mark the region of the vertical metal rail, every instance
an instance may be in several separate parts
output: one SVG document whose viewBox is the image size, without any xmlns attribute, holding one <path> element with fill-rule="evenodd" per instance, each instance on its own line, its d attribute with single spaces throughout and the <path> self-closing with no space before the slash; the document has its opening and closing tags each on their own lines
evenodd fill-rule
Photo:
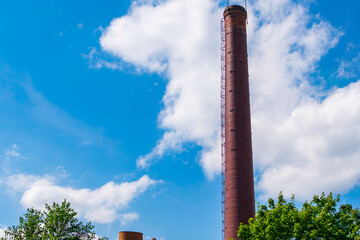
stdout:
<svg viewBox="0 0 360 240">
<path fill-rule="evenodd" d="M 221 94 L 220 92 L 221 98 L 221 193 L 222 195 L 221 200 L 222 222 L 222 240 L 225 240 L 225 24 L 224 19 L 221 19 Z"/>
<path fill-rule="evenodd" d="M 245 0 L 245 9 L 247 13 L 247 0 Z M 248 26 L 248 18 L 246 18 L 246 23 Z"/>
</svg>

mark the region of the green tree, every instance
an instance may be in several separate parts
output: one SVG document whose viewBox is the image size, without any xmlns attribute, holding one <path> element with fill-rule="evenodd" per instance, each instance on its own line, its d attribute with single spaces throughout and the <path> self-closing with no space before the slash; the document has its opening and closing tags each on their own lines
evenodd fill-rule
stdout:
<svg viewBox="0 0 360 240">
<path fill-rule="evenodd" d="M 315 195 L 310 203 L 305 202 L 301 209 L 297 209 L 295 205 L 294 195 L 290 201 L 286 201 L 281 192 L 276 203 L 271 197 L 268 201 L 268 205 L 258 205 L 258 207 L 255 219 L 251 218 L 247 224 L 240 224 L 238 234 L 238 239 L 255 240 L 268 240 L 274 239 L 279 240 L 292 239 L 317 240 L 322 239 L 333 240 L 360 240 L 360 212 L 358 208 L 353 208 L 350 204 L 338 205 L 340 198 L 338 194 L 335 198 L 331 192 L 327 197 L 324 193 L 320 196 Z"/>
<path fill-rule="evenodd" d="M 32 208 L 28 209 L 24 216 L 19 218 L 19 224 L 16 226 L 12 226 L 5 230 L 5 237 L 2 237 L 1 240 L 88 240 L 97 239 L 94 230 L 93 232 L 94 226 L 89 222 L 84 225 L 84 224 L 76 218 L 77 213 L 70 207 L 70 203 L 65 200 L 60 204 L 54 203 L 51 206 L 45 203 L 45 210 L 43 211 L 36 210 Z M 108 238 L 99 238 L 104 240 Z"/>
</svg>

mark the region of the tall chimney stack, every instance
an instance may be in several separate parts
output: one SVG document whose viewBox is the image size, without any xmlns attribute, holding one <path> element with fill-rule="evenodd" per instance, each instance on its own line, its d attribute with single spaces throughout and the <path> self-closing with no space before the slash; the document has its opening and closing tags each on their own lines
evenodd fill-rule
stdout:
<svg viewBox="0 0 360 240">
<path fill-rule="evenodd" d="M 255 203 L 252 153 L 251 127 L 250 112 L 248 71 L 247 48 L 246 23 L 247 13 L 244 7 L 237 5 L 230 5 L 224 10 L 225 32 L 225 218 L 225 240 L 230 238 L 237 239 L 237 232 L 239 223 L 247 224 L 249 219 L 255 217 Z"/>
</svg>

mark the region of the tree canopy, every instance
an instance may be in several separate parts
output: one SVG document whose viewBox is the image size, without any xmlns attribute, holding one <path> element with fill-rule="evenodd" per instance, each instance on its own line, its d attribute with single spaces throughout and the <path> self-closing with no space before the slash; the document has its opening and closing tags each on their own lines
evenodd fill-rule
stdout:
<svg viewBox="0 0 360 240">
<path fill-rule="evenodd" d="M 21 217 L 19 219 L 19 224 L 11 227 L 5 230 L 5 237 L 2 237 L 0 240 L 87 240 L 98 239 L 93 231 L 94 227 L 90 222 L 84 224 L 76 218 L 77 213 L 70 207 L 70 203 L 65 200 L 61 204 L 55 203 L 51 205 L 45 204 L 45 210 L 42 211 L 31 208 Z M 98 238 L 105 240 L 106 238 Z"/>
<path fill-rule="evenodd" d="M 300 210 L 296 208 L 294 196 L 288 202 L 280 192 L 276 203 L 271 197 L 268 201 L 268 205 L 258 205 L 255 219 L 251 218 L 248 224 L 240 224 L 238 234 L 238 239 L 255 240 L 261 240 L 278 239 L 276 240 L 295 239 L 316 240 L 323 239 L 360 240 L 360 212 L 358 208 L 354 208 L 349 204 L 338 205 L 340 198 L 338 194 L 335 198 L 331 192 L 327 197 L 324 193 L 320 196 L 315 195 L 310 203 L 305 202 Z"/>
</svg>

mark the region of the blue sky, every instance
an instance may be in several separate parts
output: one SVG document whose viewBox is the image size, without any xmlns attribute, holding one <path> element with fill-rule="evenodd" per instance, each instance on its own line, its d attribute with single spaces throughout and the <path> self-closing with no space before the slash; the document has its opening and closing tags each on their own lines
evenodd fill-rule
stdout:
<svg viewBox="0 0 360 240">
<path fill-rule="evenodd" d="M 220 192 L 219 124 L 220 42 L 219 26 L 224 3 L 213 0 L 172 0 L 94 1 L 90 0 L 66 1 L 1 1 L 0 9 L 0 229 L 16 223 L 27 207 L 42 207 L 45 202 L 60 201 L 65 198 L 71 202 L 83 220 L 91 220 L 96 226 L 97 233 L 116 240 L 118 231 L 131 230 L 144 232 L 145 239 L 152 237 L 169 240 L 186 239 L 221 239 Z M 287 196 L 293 194 L 302 201 L 322 192 L 342 193 L 342 201 L 360 207 L 360 35 L 358 30 L 360 5 L 358 0 L 328 1 L 253 0 L 248 2 L 248 39 L 256 193 L 257 201 L 262 202 L 281 191 Z"/>
</svg>

